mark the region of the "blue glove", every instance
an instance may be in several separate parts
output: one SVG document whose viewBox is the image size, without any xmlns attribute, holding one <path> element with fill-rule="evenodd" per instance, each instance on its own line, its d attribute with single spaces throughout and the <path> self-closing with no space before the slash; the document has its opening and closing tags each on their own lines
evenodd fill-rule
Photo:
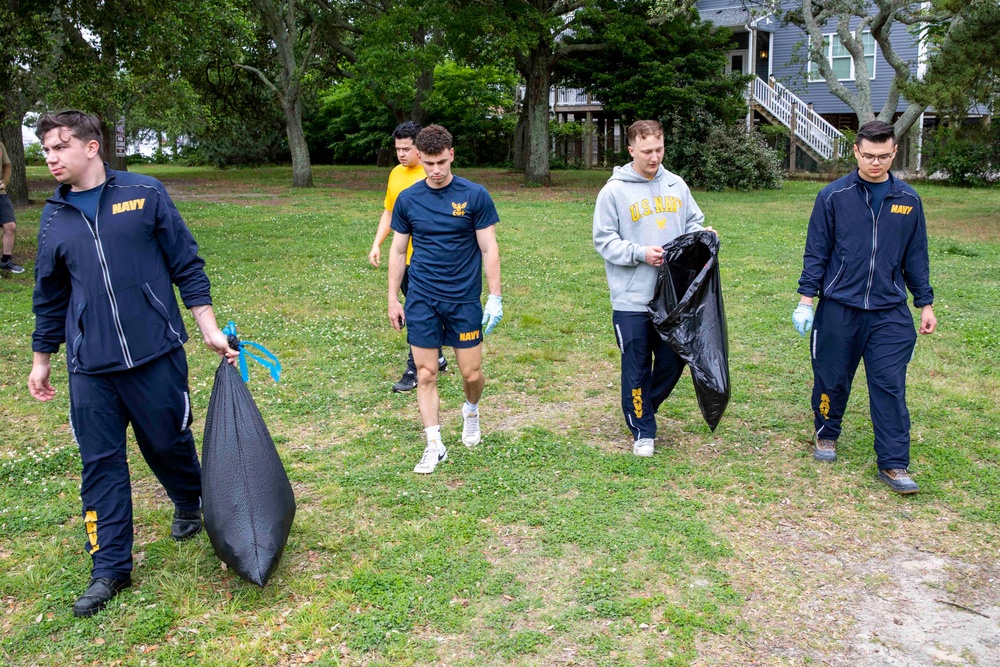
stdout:
<svg viewBox="0 0 1000 667">
<path fill-rule="evenodd" d="M 490 334 L 503 318 L 502 297 L 490 294 L 484 308 L 484 313 L 481 326 L 484 328 L 484 334 Z"/>
<path fill-rule="evenodd" d="M 792 321 L 796 330 L 801 336 L 805 336 L 812 327 L 814 316 L 812 304 L 806 304 L 800 302 L 793 312 L 792 317 Z"/>
</svg>

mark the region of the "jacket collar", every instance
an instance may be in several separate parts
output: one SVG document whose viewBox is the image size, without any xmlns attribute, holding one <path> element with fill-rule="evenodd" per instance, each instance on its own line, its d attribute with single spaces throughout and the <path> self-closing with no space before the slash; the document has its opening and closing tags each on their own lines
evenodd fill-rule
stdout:
<svg viewBox="0 0 1000 667">
<path fill-rule="evenodd" d="M 69 184 L 64 183 L 58 185 L 53 195 L 48 201 L 55 203 L 67 203 L 66 196 L 71 187 Z M 106 178 L 102 185 L 115 181 L 117 171 L 110 168 L 107 162 L 103 162 Z"/>
<path fill-rule="evenodd" d="M 887 195 L 888 196 L 898 196 L 902 191 L 902 182 L 895 178 L 891 170 L 888 173 L 890 186 Z M 863 185 L 868 182 L 861 177 L 857 167 L 848 175 L 848 179 L 851 184 L 859 184 Z"/>
</svg>

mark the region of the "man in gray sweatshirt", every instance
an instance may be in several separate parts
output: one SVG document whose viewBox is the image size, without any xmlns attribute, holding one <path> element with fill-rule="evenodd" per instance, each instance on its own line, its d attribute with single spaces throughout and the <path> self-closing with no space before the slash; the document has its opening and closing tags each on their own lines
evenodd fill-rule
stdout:
<svg viewBox="0 0 1000 667">
<path fill-rule="evenodd" d="M 622 407 L 626 422 L 634 437 L 633 454 L 646 457 L 653 455 L 656 430 L 655 413 L 671 392 L 683 371 L 684 363 L 656 332 L 646 308 L 653 295 L 658 269 L 663 262 L 663 245 L 684 234 L 712 228 L 702 226 L 704 216 L 683 180 L 663 167 L 664 139 L 661 125 L 654 121 L 636 121 L 627 130 L 628 149 L 633 161 L 622 167 L 617 167 L 597 198 L 593 223 L 593 239 L 596 250 L 604 258 L 613 311 L 613 322 L 621 356 L 621 385 Z"/>
</svg>

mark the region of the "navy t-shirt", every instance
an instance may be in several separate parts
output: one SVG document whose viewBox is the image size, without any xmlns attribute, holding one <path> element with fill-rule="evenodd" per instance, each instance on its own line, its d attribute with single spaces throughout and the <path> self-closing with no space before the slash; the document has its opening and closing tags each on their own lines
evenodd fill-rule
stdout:
<svg viewBox="0 0 1000 667">
<path fill-rule="evenodd" d="M 75 192 L 71 190 L 67 191 L 66 196 L 67 201 L 84 213 L 90 221 L 94 221 L 96 217 L 103 185 L 87 190 Z"/>
<path fill-rule="evenodd" d="M 476 235 L 476 230 L 488 228 L 499 221 L 497 209 L 484 186 L 454 175 L 452 182 L 443 188 L 435 189 L 421 181 L 401 192 L 395 203 L 392 214 L 391 227 L 396 232 L 410 235 L 414 247 L 408 272 L 409 291 L 438 300 L 456 303 L 479 302 L 482 290 L 482 257 Z"/>
<path fill-rule="evenodd" d="M 880 183 L 875 183 L 862 179 L 864 184 L 868 191 L 870 196 L 870 205 L 877 218 L 891 183 L 891 179 L 887 179 Z"/>
</svg>

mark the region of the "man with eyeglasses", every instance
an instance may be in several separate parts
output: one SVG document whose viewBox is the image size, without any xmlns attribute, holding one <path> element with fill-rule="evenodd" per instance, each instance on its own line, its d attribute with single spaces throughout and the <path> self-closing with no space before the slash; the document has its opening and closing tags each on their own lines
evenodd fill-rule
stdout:
<svg viewBox="0 0 1000 667">
<path fill-rule="evenodd" d="M 899 494 L 914 494 L 920 490 L 909 474 L 910 420 L 905 401 L 906 372 L 916 341 L 913 318 L 907 306 L 906 288 L 912 294 L 915 307 L 920 309 L 919 334 L 933 334 L 937 323 L 932 307 L 933 291 L 929 282 L 928 242 L 922 202 L 912 187 L 894 177 L 889 170 L 897 150 L 893 125 L 875 120 L 860 126 L 854 148 L 858 169 L 824 188 L 818 195 L 809 224 L 798 293 L 802 296 L 792 316 L 794 327 L 803 337 L 811 328 L 810 348 L 814 379 L 812 402 L 815 428 L 814 459 L 825 462 L 835 462 L 837 442 L 854 375 L 861 358 L 865 363 L 879 479 Z M 813 300 L 818 296 L 820 301 L 813 317 Z"/>
</svg>

